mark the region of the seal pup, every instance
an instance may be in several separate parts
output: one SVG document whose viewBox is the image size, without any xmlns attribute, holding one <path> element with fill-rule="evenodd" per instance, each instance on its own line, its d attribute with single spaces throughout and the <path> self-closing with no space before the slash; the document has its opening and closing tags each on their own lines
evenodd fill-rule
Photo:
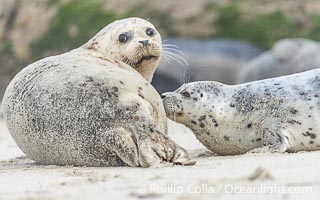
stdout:
<svg viewBox="0 0 320 200">
<path fill-rule="evenodd" d="M 226 85 L 218 82 L 212 81 L 195 82 L 182 85 L 180 88 L 173 92 L 164 93 L 162 96 L 166 112 L 169 118 L 190 128 L 203 145 L 215 153 L 222 155 L 232 155 L 241 154 L 249 151 L 256 152 L 266 151 L 277 152 L 290 152 L 320 150 L 320 127 L 319 123 L 320 115 L 320 69 L 316 69 L 309 71 L 296 74 L 242 84 L 236 85 Z"/>
<path fill-rule="evenodd" d="M 2 102 L 3 114 L 10 133 L 18 145 L 27 156 L 41 164 L 88 166 L 121 166 L 125 165 L 146 167 L 164 162 L 189 165 L 195 163 L 189 159 L 186 151 L 171 140 L 167 135 L 167 120 L 160 96 L 150 83 L 154 71 L 161 54 L 161 43 L 160 35 L 150 22 L 137 18 L 129 18 L 113 22 L 104 28 L 86 44 L 75 50 L 56 56 L 45 58 L 29 65 L 16 75 L 7 88 Z"/>
</svg>

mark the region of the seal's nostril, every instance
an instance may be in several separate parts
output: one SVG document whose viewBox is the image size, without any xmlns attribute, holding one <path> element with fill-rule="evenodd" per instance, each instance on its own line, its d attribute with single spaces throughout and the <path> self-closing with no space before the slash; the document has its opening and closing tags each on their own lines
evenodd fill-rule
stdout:
<svg viewBox="0 0 320 200">
<path fill-rule="evenodd" d="M 162 100 L 163 99 L 166 97 L 163 93 L 161 96 Z"/>
<path fill-rule="evenodd" d="M 146 48 L 149 44 L 149 41 L 147 40 L 142 40 L 144 41 L 139 41 L 139 44 L 140 42 L 143 46 L 144 47 Z"/>
</svg>

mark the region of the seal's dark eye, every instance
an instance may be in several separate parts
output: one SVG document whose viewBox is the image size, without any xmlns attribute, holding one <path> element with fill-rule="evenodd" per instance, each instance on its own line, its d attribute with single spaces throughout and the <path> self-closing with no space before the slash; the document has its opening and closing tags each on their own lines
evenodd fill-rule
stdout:
<svg viewBox="0 0 320 200">
<path fill-rule="evenodd" d="M 119 41 L 120 43 L 124 43 L 128 41 L 128 36 L 127 36 L 124 34 L 120 34 L 119 37 Z"/>
<path fill-rule="evenodd" d="M 146 30 L 146 34 L 149 36 L 153 36 L 155 33 L 154 29 L 150 28 L 147 28 Z"/>
<path fill-rule="evenodd" d="M 182 95 L 187 98 L 189 98 L 191 96 L 189 92 L 185 91 L 181 93 L 183 94 Z"/>
</svg>

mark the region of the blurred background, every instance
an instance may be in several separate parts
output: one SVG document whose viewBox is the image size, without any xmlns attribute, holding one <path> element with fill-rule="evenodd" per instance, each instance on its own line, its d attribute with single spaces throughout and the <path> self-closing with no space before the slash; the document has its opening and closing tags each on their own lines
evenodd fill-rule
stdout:
<svg viewBox="0 0 320 200">
<path fill-rule="evenodd" d="M 46 56 L 58 54 L 80 46 L 107 24 L 115 20 L 132 16 L 136 16 L 148 19 L 157 27 L 166 43 L 177 45 L 184 54 L 183 56 L 190 65 L 182 65 L 177 62 L 162 62 L 155 76 L 153 83 L 159 92 L 175 90 L 182 82 L 200 80 L 215 80 L 228 84 L 232 84 L 298 72 L 317 67 L 319 50 L 317 42 L 320 38 L 320 1 L 310 0 L 288 0 L 284 1 L 272 0 L 245 0 L 241 1 L 221 0 L 186 0 L 182 1 L 166 0 L 142 0 L 136 1 L 116 0 L 0 0 L 0 99 L 11 78 L 26 65 Z"/>
</svg>

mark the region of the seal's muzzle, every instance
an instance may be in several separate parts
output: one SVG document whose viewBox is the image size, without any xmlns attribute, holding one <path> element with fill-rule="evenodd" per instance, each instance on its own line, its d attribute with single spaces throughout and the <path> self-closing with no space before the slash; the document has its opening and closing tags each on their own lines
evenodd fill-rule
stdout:
<svg viewBox="0 0 320 200">
<path fill-rule="evenodd" d="M 183 108 L 180 100 L 177 98 L 176 93 L 172 92 L 166 92 L 168 93 L 164 93 L 161 95 L 163 103 L 167 117 L 173 120 L 176 115 L 182 115 L 183 113 Z"/>
</svg>

